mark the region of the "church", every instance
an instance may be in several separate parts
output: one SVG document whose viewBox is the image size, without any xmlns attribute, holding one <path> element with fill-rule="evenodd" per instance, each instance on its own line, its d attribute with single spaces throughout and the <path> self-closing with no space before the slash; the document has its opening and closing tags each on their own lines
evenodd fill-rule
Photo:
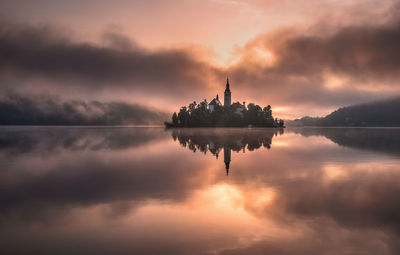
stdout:
<svg viewBox="0 0 400 255">
<path fill-rule="evenodd" d="M 194 102 L 188 106 L 182 106 L 177 114 L 175 111 L 172 116 L 172 123 L 168 122 L 164 123 L 167 128 L 188 127 L 250 127 L 254 126 L 263 127 L 284 127 L 283 121 L 279 122 L 273 119 L 271 107 L 270 106 L 262 108 L 260 106 L 250 103 L 246 108 L 246 102 L 241 103 L 238 101 L 232 102 L 231 84 L 228 77 L 227 77 L 224 95 L 224 101 L 222 105 L 218 94 L 208 104 L 206 98 L 199 104 Z"/>
<path fill-rule="evenodd" d="M 243 111 L 245 108 L 245 102 L 243 102 L 243 104 L 238 103 L 240 102 L 231 103 L 231 93 L 229 81 L 229 79 L 227 76 L 226 87 L 224 94 L 224 102 L 223 106 L 226 107 L 230 107 L 228 106 L 234 107 L 236 113 L 240 115 L 243 115 Z M 212 112 L 214 111 L 216 107 L 221 106 L 222 106 L 221 102 L 220 102 L 218 94 L 217 93 L 216 98 L 214 98 L 209 104 L 209 111 Z"/>
</svg>

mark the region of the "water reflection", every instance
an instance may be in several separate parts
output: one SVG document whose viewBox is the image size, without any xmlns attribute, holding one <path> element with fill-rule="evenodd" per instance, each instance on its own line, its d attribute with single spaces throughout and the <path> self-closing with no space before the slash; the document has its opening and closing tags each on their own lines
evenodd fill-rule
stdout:
<svg viewBox="0 0 400 255">
<path fill-rule="evenodd" d="M 1 127 L 0 132 L 0 153 L 10 155 L 17 155 L 25 153 L 48 153 L 52 154 L 67 150 L 69 151 L 100 150 L 108 149 L 111 150 L 119 150 L 146 145 L 152 141 L 166 139 L 168 135 L 164 132 L 160 132 L 162 128 L 140 128 L 118 127 L 39 127 L 26 127 L 21 126 L 17 127 Z"/>
<path fill-rule="evenodd" d="M 358 149 L 362 149 L 397 155 L 400 155 L 400 128 L 295 128 L 290 130 L 307 137 L 310 136 L 323 136 L 338 144 L 339 145 Z"/>
<path fill-rule="evenodd" d="M 227 175 L 229 174 L 229 168 L 231 160 L 231 151 L 246 153 L 246 147 L 249 152 L 263 147 L 269 149 L 271 148 L 273 135 L 284 135 L 284 129 L 233 129 L 173 129 L 171 134 L 174 141 L 178 140 L 181 145 L 194 152 L 199 151 L 207 154 L 208 151 L 218 159 L 219 153 L 223 150 L 224 161 Z"/>
<path fill-rule="evenodd" d="M 283 133 L 268 129 L 197 129 L 165 130 L 157 128 L 0 128 L 0 254 L 226 254 L 400 254 L 400 198 L 396 195 L 400 192 L 399 143 L 397 129 L 288 129 Z M 228 179 L 225 175 L 227 161 L 231 172 Z"/>
</svg>

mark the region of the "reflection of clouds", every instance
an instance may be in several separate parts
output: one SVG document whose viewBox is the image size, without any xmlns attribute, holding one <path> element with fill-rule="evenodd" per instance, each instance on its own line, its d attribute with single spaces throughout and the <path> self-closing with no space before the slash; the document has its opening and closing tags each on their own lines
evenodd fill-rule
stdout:
<svg viewBox="0 0 400 255">
<path fill-rule="evenodd" d="M 67 150 L 69 151 L 102 150 L 121 150 L 140 146 L 155 141 L 166 138 L 166 134 L 155 128 L 107 127 L 78 127 L 1 127 L 0 132 L 0 151 L 1 155 L 14 156 L 18 156 L 23 153 L 48 154 L 52 154 Z"/>
<path fill-rule="evenodd" d="M 334 165 L 328 164 L 329 165 L 325 165 L 322 169 L 323 173 L 323 179 L 327 182 L 339 181 L 349 177 L 346 167 Z"/>
<path fill-rule="evenodd" d="M 234 249 L 228 249 L 220 253 L 222 255 L 243 255 L 252 254 L 256 255 L 271 254 L 289 255 L 328 254 L 396 254 L 385 243 L 393 241 L 380 231 L 367 231 L 355 230 L 349 231 L 329 222 L 326 219 L 318 228 L 314 229 L 302 228 L 302 235 L 287 236 L 280 238 L 271 238 L 258 241 L 246 247 L 242 247 Z"/>
<path fill-rule="evenodd" d="M 397 254 L 399 238 L 400 217 L 398 215 L 400 201 L 395 195 L 400 191 L 398 165 L 398 160 L 389 158 L 385 156 L 357 150 L 347 150 L 329 143 L 316 141 L 309 143 L 308 138 L 295 137 L 290 134 L 275 139 L 273 144 L 281 139 L 288 143 L 288 137 L 294 138 L 289 147 L 279 148 L 274 146 L 274 150 L 257 157 L 253 154 L 249 155 L 246 163 L 236 165 L 235 173 L 230 176 L 244 194 L 253 192 L 257 193 L 259 189 L 271 187 L 274 191 L 273 199 L 266 205 L 258 204 L 258 199 L 247 194 L 244 208 L 255 215 L 273 221 L 281 227 L 290 229 L 299 227 L 303 233 L 302 237 L 291 240 L 287 238 L 267 239 L 244 248 L 230 250 L 222 254 L 324 254 L 333 250 L 339 253 L 355 250 L 362 254 L 374 254 L 373 250 L 380 254 Z M 355 242 L 348 242 L 347 238 L 351 238 Z M 346 238 L 338 237 L 343 233 Z M 320 231 L 327 231 L 323 236 Z"/>
<path fill-rule="evenodd" d="M 204 169 L 207 163 L 201 160 L 192 166 L 192 161 L 182 160 L 181 152 L 172 152 L 167 149 L 168 145 L 164 143 L 154 144 L 144 151 L 139 148 L 146 148 L 144 144 L 130 149 L 120 150 L 118 146 L 113 149 L 99 150 L 86 150 L 70 151 L 69 147 L 60 147 L 60 153 L 52 155 L 47 159 L 47 153 L 42 156 L 36 150 L 37 155 L 33 156 L 28 154 L 17 154 L 7 168 L 0 172 L 0 183 L 3 188 L 0 197 L 0 217 L 5 220 L 11 216 L 15 217 L 19 216 L 23 219 L 39 221 L 56 216 L 59 212 L 53 214 L 52 210 L 57 209 L 68 210 L 75 207 L 88 206 L 101 203 L 112 203 L 126 200 L 139 202 L 152 199 L 171 201 L 184 199 L 191 190 L 201 186 L 203 182 L 197 176 L 205 173 L 195 169 Z M 163 132 L 161 128 L 153 138 L 162 139 Z M 137 135 L 143 135 L 140 131 Z M 122 209 L 119 205 L 117 210 Z"/>
<path fill-rule="evenodd" d="M 288 132 L 274 137 L 271 150 L 256 150 L 232 155 L 235 169 L 228 178 L 220 172 L 224 158 L 215 159 L 183 148 L 171 139 L 164 140 L 174 132 L 157 129 L 146 133 L 119 133 L 121 141 L 137 135 L 155 137 L 147 142 L 125 147 L 109 146 L 99 150 L 72 150 L 68 147 L 55 146 L 60 153 L 45 153 L 41 157 L 39 148 L 51 148 L 46 146 L 34 147 L 34 153 L 16 153 L 5 170 L 0 172 L 0 227 L 0 240 L 5 240 L 0 251 L 11 251 L 18 245 L 17 254 L 36 245 L 42 254 L 54 254 L 59 248 L 66 248 L 72 244 L 77 247 L 72 253 L 121 254 L 132 253 L 155 254 L 331 254 L 399 254 L 400 218 L 397 213 L 400 209 L 398 159 L 367 151 L 350 149 L 338 146 L 322 136 L 305 137 Z M 217 133 L 212 129 L 201 129 L 200 136 L 202 141 L 211 136 L 215 144 L 237 144 L 237 135 Z M 50 136 L 38 144 L 58 144 L 60 138 Z M 9 152 L 5 146 L 0 152 L 3 162 Z M 116 137 L 117 130 L 108 130 L 110 137 Z M 54 241 L 58 245 L 48 246 L 48 240 Z M 242 132 L 240 141 L 246 141 Z M 281 143 L 287 146 L 273 146 Z"/>
<path fill-rule="evenodd" d="M 283 185 L 279 186 L 279 198 L 276 199 L 275 207 L 283 211 L 277 212 L 280 216 L 283 212 L 296 217 L 305 217 L 328 216 L 344 226 L 351 228 L 382 228 L 398 231 L 400 226 L 400 217 L 393 213 L 400 209 L 399 204 L 400 200 L 394 195 L 400 191 L 400 186 L 396 180 L 400 177 L 400 172 L 395 168 L 391 168 L 386 172 L 384 168 L 376 167 L 374 172 L 369 172 L 353 170 L 351 164 L 342 164 L 340 167 L 330 168 L 340 172 L 331 173 L 327 180 L 326 172 L 327 168 L 323 168 L 320 175 L 310 176 L 306 179 L 296 182 L 296 185 Z"/>
<path fill-rule="evenodd" d="M 339 145 L 352 148 L 368 150 L 396 155 L 400 155 L 400 128 L 293 128 L 289 131 L 308 137 L 317 136 L 323 136 L 329 139 Z"/>
</svg>

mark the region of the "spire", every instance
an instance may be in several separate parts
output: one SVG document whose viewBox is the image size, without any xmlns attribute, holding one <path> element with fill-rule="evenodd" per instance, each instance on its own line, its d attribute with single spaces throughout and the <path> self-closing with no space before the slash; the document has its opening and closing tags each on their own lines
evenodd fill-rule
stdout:
<svg viewBox="0 0 400 255">
<path fill-rule="evenodd" d="M 230 88 L 229 85 L 230 87 L 229 83 L 229 79 L 227 75 L 226 89 L 226 91 L 230 91 Z"/>
<path fill-rule="evenodd" d="M 229 166 L 230 162 L 225 162 L 226 170 L 226 174 L 228 177 L 229 173 Z"/>
<path fill-rule="evenodd" d="M 224 148 L 224 160 L 226 171 L 227 177 L 229 173 L 229 167 L 231 160 L 231 150 L 229 146 L 227 145 L 225 145 Z"/>
</svg>

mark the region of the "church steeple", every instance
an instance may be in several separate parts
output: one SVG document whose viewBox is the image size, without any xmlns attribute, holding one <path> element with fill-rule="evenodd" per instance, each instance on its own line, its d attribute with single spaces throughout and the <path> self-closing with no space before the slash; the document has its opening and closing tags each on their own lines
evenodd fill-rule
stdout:
<svg viewBox="0 0 400 255">
<path fill-rule="evenodd" d="M 227 75 L 226 89 L 225 92 L 228 91 L 230 92 L 230 88 L 229 79 Z"/>
<path fill-rule="evenodd" d="M 227 76 L 226 88 L 224 94 L 224 106 L 230 106 L 231 104 L 231 93 L 230 88 L 229 79 Z"/>
</svg>

